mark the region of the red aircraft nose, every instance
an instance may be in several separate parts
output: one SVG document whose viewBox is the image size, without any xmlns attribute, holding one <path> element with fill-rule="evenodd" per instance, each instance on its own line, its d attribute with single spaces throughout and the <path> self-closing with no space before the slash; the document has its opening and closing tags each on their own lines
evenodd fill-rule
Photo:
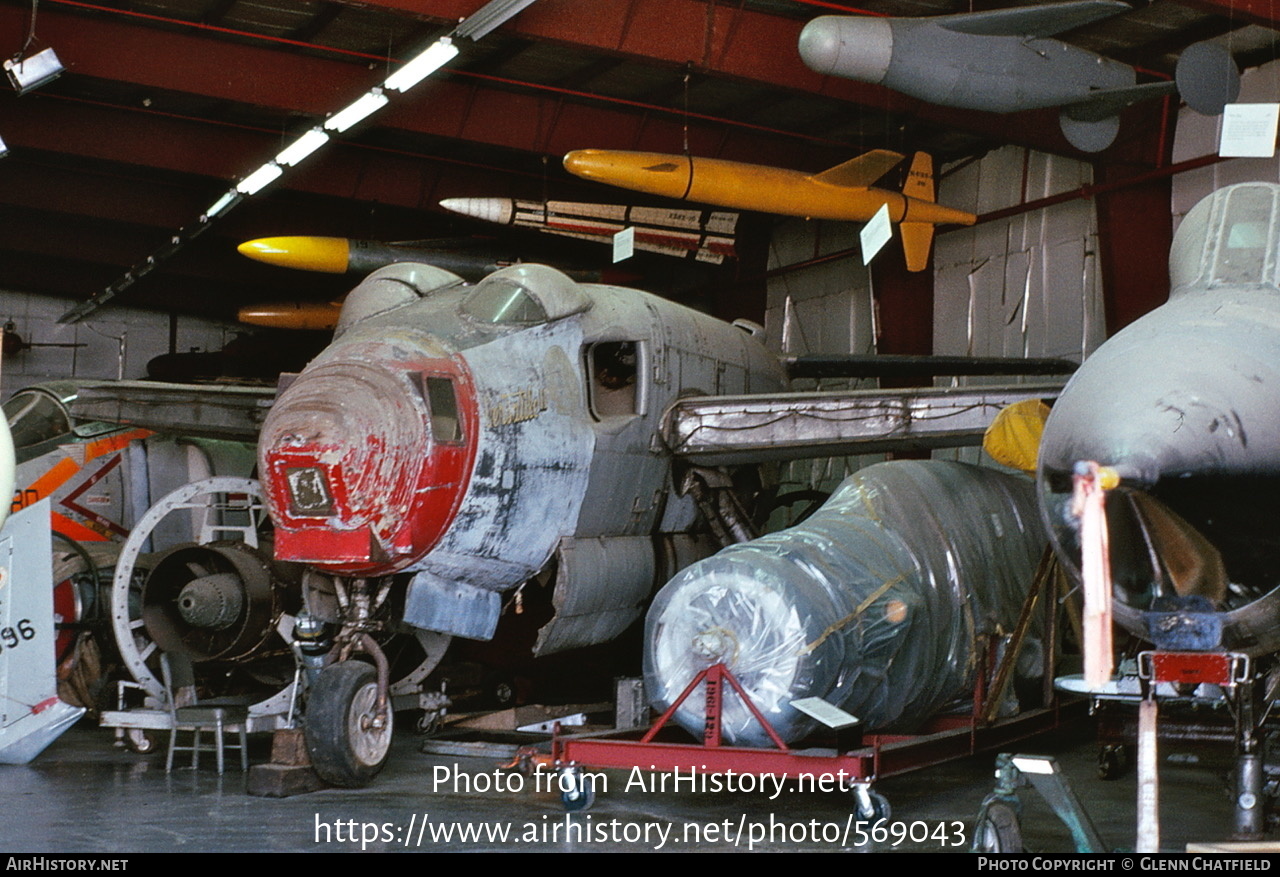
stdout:
<svg viewBox="0 0 1280 877">
<path fill-rule="evenodd" d="M 260 466 L 275 527 L 276 558 L 306 563 L 344 575 L 382 575 L 402 569 L 426 554 L 446 532 L 461 503 L 474 455 L 477 421 L 475 397 L 469 375 L 458 359 L 442 356 L 372 342 L 309 368 L 281 393 L 264 424 L 260 437 Z"/>
</svg>

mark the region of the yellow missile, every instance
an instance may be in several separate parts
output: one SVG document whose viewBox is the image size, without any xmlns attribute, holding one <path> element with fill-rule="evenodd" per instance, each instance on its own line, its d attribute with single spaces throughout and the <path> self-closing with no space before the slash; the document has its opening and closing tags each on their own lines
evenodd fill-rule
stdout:
<svg viewBox="0 0 1280 877">
<path fill-rule="evenodd" d="M 891 222 L 900 224 L 909 271 L 925 269 L 935 225 L 943 224 L 973 225 L 976 215 L 935 203 L 931 156 L 916 152 L 903 193 L 871 186 L 905 158 L 900 153 L 876 149 L 816 175 L 780 168 L 682 155 L 588 149 L 570 152 L 564 158 L 564 168 L 577 176 L 633 190 L 684 200 L 731 208 L 810 218 L 866 222 L 887 204 Z"/>
<path fill-rule="evenodd" d="M 316 272 L 342 274 L 347 272 L 350 253 L 349 241 L 345 238 L 312 236 L 284 236 L 256 239 L 240 244 L 237 249 L 243 255 L 254 260 L 277 266 Z"/>
</svg>

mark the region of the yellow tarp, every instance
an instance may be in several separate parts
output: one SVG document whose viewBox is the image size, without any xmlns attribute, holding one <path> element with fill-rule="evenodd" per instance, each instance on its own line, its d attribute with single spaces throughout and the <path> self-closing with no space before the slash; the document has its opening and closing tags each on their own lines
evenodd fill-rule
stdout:
<svg viewBox="0 0 1280 877">
<path fill-rule="evenodd" d="M 983 447 L 990 456 L 1001 464 L 1027 472 L 1034 472 L 1045 421 L 1051 411 L 1043 401 L 1031 399 L 1012 404 L 1003 409 L 994 419 L 984 434 Z"/>
</svg>

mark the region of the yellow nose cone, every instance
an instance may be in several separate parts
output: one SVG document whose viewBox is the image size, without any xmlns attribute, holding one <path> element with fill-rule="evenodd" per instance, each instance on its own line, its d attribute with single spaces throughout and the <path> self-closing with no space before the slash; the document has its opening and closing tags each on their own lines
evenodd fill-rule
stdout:
<svg viewBox="0 0 1280 877">
<path fill-rule="evenodd" d="M 569 152 L 563 159 L 563 165 L 568 172 L 583 178 L 633 190 L 675 198 L 684 198 L 689 189 L 690 163 L 685 156 L 654 153 L 588 149 Z"/>
<path fill-rule="evenodd" d="M 238 246 L 238 252 L 249 258 L 276 266 L 315 272 L 341 274 L 347 272 L 349 252 L 348 240 L 344 238 L 308 236 L 286 236 L 250 240 Z"/>
</svg>

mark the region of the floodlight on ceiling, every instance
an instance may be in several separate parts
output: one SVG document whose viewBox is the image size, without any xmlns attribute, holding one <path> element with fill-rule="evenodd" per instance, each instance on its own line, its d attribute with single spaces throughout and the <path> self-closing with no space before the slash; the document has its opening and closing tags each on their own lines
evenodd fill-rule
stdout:
<svg viewBox="0 0 1280 877">
<path fill-rule="evenodd" d="M 9 149 L 6 143 L 0 137 L 0 158 L 6 157 L 9 153 Z"/>
<path fill-rule="evenodd" d="M 403 93 L 436 71 L 459 54 L 459 49 L 449 37 L 442 37 L 387 78 L 384 84 L 387 89 Z"/>
<path fill-rule="evenodd" d="M 283 168 L 273 162 L 268 162 L 244 178 L 235 186 L 235 190 L 245 195 L 253 195 L 260 191 L 283 174 Z"/>
<path fill-rule="evenodd" d="M 27 93 L 57 78 L 65 69 L 52 48 L 48 48 L 22 59 L 15 58 L 5 61 L 3 66 L 11 83 L 19 95 Z"/>
<path fill-rule="evenodd" d="M 380 88 L 375 88 L 370 91 L 325 121 L 324 128 L 337 133 L 343 133 L 386 105 L 390 100 Z"/>
<path fill-rule="evenodd" d="M 280 152 L 276 157 L 275 161 L 280 165 L 292 167 L 298 164 L 328 142 L 330 138 L 326 132 L 319 128 L 312 128 Z"/>
</svg>

